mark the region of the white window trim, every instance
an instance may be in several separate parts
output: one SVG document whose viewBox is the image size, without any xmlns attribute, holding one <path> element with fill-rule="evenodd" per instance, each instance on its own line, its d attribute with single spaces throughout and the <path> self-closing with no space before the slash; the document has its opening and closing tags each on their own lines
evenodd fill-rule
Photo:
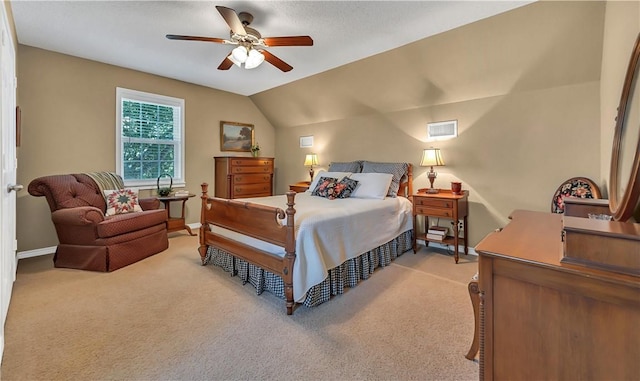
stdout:
<svg viewBox="0 0 640 381">
<path fill-rule="evenodd" d="M 179 162 L 174 166 L 173 187 L 184 187 L 186 184 L 184 176 L 185 172 L 185 103 L 183 99 L 117 87 L 116 93 L 116 173 L 124 177 L 124 172 L 122 156 L 122 99 L 129 99 L 142 102 L 146 102 L 160 104 L 173 107 L 178 107 L 180 110 L 180 141 L 178 158 Z M 157 186 L 157 179 L 151 180 L 123 180 L 126 187 L 137 187 L 141 189 L 155 189 Z M 160 181 L 164 183 L 169 180 L 165 178 Z"/>
</svg>

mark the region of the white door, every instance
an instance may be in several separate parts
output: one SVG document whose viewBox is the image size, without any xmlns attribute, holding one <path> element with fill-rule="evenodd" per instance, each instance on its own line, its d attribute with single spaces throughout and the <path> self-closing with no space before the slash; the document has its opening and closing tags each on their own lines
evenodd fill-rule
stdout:
<svg viewBox="0 0 640 381">
<path fill-rule="evenodd" d="M 4 349 L 4 328 L 17 266 L 16 252 L 17 248 L 16 233 L 16 193 L 21 187 L 16 185 L 17 160 L 16 155 L 16 88 L 14 43 L 9 32 L 7 18 L 4 4 L 0 4 L 1 39 L 0 56 L 0 123 L 1 127 L 0 144 L 2 149 L 1 160 L 0 195 L 0 329 L 0 357 Z"/>
</svg>

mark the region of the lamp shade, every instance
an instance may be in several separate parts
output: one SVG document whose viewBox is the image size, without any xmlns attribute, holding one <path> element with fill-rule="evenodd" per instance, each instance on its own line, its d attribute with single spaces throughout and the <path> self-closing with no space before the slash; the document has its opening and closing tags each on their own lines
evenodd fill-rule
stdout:
<svg viewBox="0 0 640 381">
<path fill-rule="evenodd" d="M 239 46 L 232 50 L 232 55 L 235 60 L 241 63 L 243 63 L 247 60 L 248 56 L 248 54 L 247 49 L 243 46 Z"/>
<path fill-rule="evenodd" d="M 264 55 L 260 52 L 254 49 L 251 49 L 245 62 L 245 69 L 252 69 L 260 65 L 264 60 Z"/>
<path fill-rule="evenodd" d="M 427 149 L 424 149 L 421 161 L 419 166 L 444 166 L 445 164 L 442 158 L 441 154 L 440 149 L 436 148 L 431 148 Z"/>
<path fill-rule="evenodd" d="M 309 166 L 318 165 L 318 159 L 317 154 L 307 154 L 305 158 L 304 165 L 305 166 Z"/>
</svg>

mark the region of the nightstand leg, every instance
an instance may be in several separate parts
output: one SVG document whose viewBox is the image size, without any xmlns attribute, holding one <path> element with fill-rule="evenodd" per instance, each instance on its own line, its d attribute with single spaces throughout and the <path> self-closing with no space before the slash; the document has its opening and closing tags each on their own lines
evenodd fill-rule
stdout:
<svg viewBox="0 0 640 381">
<path fill-rule="evenodd" d="M 417 238 L 416 221 L 417 219 L 415 213 L 413 216 L 413 222 L 412 241 L 413 251 L 415 255 L 417 252 Z"/>
<path fill-rule="evenodd" d="M 463 219 L 464 226 L 463 227 L 464 241 L 464 245 L 465 255 L 468 255 L 468 231 L 467 216 L 465 215 Z"/>
<path fill-rule="evenodd" d="M 458 221 L 454 219 L 454 228 L 453 226 L 454 232 L 454 253 L 455 263 L 457 264 L 459 260 L 458 248 L 459 240 L 459 232 Z"/>
</svg>

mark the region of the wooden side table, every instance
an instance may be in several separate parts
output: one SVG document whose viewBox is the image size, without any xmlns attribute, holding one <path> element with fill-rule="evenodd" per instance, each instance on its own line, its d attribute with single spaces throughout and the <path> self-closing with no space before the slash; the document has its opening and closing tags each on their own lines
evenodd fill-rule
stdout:
<svg viewBox="0 0 640 381">
<path fill-rule="evenodd" d="M 167 231 L 170 232 L 180 231 L 181 230 L 186 229 L 191 236 L 196 236 L 197 234 L 193 233 L 190 227 L 186 225 L 185 220 L 185 204 L 188 199 L 195 196 L 195 194 L 190 194 L 182 196 L 175 196 L 157 197 L 163 203 L 168 215 L 167 227 Z M 181 209 L 181 213 L 180 217 L 171 217 L 171 213 L 170 204 L 177 201 L 182 201 Z"/>
<path fill-rule="evenodd" d="M 459 260 L 458 247 L 460 238 L 459 233 L 459 220 L 463 219 L 463 232 L 464 254 L 468 256 L 468 225 L 467 221 L 468 209 L 468 199 L 469 191 L 463 190 L 461 194 L 453 194 L 450 190 L 442 189 L 437 193 L 431 194 L 429 193 L 419 192 L 413 195 L 414 235 L 413 233 L 413 249 L 415 254 L 417 251 L 417 240 L 423 240 L 426 246 L 430 242 L 435 242 L 453 245 L 454 257 L 456 264 Z M 449 219 L 453 221 L 453 235 L 447 235 L 443 240 L 428 239 L 426 232 L 429 228 L 429 217 Z M 418 232 L 416 228 L 417 216 L 424 215 L 424 226 L 425 232 Z"/>
<path fill-rule="evenodd" d="M 290 190 L 299 193 L 308 190 L 310 183 L 309 181 L 302 181 L 294 184 L 290 184 L 289 187 Z"/>
</svg>

